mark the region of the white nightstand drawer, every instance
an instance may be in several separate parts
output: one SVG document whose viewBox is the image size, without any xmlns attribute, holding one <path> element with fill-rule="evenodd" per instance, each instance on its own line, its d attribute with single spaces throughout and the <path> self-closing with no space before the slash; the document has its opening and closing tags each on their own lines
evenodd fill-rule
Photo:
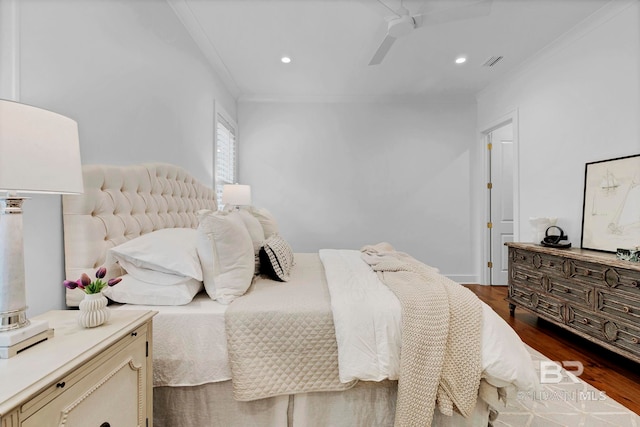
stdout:
<svg viewBox="0 0 640 427">
<path fill-rule="evenodd" d="M 144 419 L 146 400 L 142 394 L 146 386 L 146 334 L 139 334 L 120 350 L 106 351 L 100 359 L 87 364 L 88 371 L 83 378 L 74 378 L 70 384 L 65 381 L 59 382 L 64 387 L 54 386 L 60 391 L 55 398 L 20 423 L 22 427 L 56 427 L 62 425 L 72 427 L 102 426 L 105 422 L 112 426 L 142 426 L 146 423 Z"/>
</svg>

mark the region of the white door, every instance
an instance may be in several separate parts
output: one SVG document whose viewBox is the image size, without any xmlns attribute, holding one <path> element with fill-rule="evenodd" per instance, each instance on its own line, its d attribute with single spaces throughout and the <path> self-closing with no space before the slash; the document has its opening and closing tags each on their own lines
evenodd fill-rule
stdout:
<svg viewBox="0 0 640 427">
<path fill-rule="evenodd" d="M 489 191 L 490 195 L 490 226 L 489 230 L 490 238 L 489 276 L 491 285 L 508 285 L 508 248 L 503 244 L 514 241 L 514 205 L 513 168 L 514 158 L 513 135 L 513 127 L 510 123 L 492 131 L 488 136 L 490 151 L 489 161 L 490 179 Z"/>
</svg>

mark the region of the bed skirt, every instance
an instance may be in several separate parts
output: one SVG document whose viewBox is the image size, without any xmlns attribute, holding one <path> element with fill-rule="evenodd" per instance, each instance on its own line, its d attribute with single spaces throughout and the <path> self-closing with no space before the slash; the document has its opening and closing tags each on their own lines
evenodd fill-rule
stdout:
<svg viewBox="0 0 640 427">
<path fill-rule="evenodd" d="M 397 381 L 361 382 L 353 388 L 346 391 L 306 393 L 284 396 L 279 396 L 247 402 L 233 400 L 231 380 L 191 387 L 154 387 L 154 427 L 245 427 L 249 426 L 272 427 L 346 427 L 360 426 L 393 427 L 397 389 Z M 489 418 L 489 405 L 479 398 L 472 416 L 467 419 L 456 413 L 453 417 L 444 416 L 436 409 L 432 425 L 440 427 L 487 427 Z"/>
</svg>

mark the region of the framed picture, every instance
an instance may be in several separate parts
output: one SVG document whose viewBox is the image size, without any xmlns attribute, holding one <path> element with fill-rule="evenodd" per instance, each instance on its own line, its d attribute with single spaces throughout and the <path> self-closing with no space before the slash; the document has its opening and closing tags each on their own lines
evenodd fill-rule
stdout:
<svg viewBox="0 0 640 427">
<path fill-rule="evenodd" d="M 618 248 L 632 249 L 640 245 L 640 154 L 630 156 L 594 162 L 586 164 L 585 171 L 581 248 L 615 253 Z"/>
</svg>

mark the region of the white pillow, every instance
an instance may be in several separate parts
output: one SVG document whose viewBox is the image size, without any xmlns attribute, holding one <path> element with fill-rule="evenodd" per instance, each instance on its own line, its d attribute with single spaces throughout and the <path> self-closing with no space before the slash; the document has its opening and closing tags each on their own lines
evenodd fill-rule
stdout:
<svg viewBox="0 0 640 427">
<path fill-rule="evenodd" d="M 264 233 L 265 238 L 268 238 L 273 235 L 278 233 L 279 229 L 276 221 L 274 217 L 267 209 L 261 208 L 252 207 L 249 208 L 249 212 L 259 221 L 262 226 Z"/>
<path fill-rule="evenodd" d="M 128 274 L 121 276 L 122 280 L 121 282 L 112 287 L 107 287 L 102 291 L 107 297 L 114 301 L 121 303 L 144 305 L 183 305 L 188 304 L 203 287 L 202 282 L 192 278 L 187 278 L 184 282 L 171 286 L 158 286 L 141 281 Z"/>
<path fill-rule="evenodd" d="M 239 210 L 238 213 L 243 221 L 248 231 L 252 241 L 254 252 L 254 262 L 255 266 L 254 271 L 255 275 L 259 272 L 260 268 L 259 252 L 265 239 L 265 235 L 261 224 L 252 214 L 245 210 Z"/>
<path fill-rule="evenodd" d="M 238 213 L 248 231 L 252 241 L 254 247 L 254 251 L 257 253 L 262 246 L 262 243 L 265 239 L 265 234 L 263 228 L 258 219 L 248 212 L 244 210 L 239 210 Z"/>
<path fill-rule="evenodd" d="M 215 212 L 204 210 L 198 212 L 199 223 L 197 245 L 197 250 L 202 266 L 204 284 L 207 294 L 213 299 L 225 304 L 229 303 L 246 292 L 251 284 L 255 272 L 254 251 L 251 237 L 238 212 Z"/>
<path fill-rule="evenodd" d="M 119 263 L 126 272 L 139 280 L 158 285 L 171 285 L 182 282 L 187 278 L 192 278 L 202 281 L 202 271 L 196 248 L 197 236 L 197 230 L 189 228 L 169 228 L 158 230 L 138 237 L 108 250 L 108 254 L 111 258 Z"/>
</svg>

